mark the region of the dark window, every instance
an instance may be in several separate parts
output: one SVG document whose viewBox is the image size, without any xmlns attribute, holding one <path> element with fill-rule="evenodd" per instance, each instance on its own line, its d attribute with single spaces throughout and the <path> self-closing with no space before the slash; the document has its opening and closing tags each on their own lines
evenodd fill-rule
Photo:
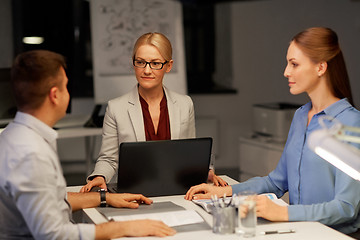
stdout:
<svg viewBox="0 0 360 240">
<path fill-rule="evenodd" d="M 214 72 L 215 47 L 214 24 L 214 5 L 211 3 L 203 3 L 195 1 L 183 1 L 183 11 L 184 33 L 185 44 L 186 64 L 188 88 L 189 93 L 195 93 L 208 92 L 212 90 L 213 86 L 212 76 Z"/>
<path fill-rule="evenodd" d="M 90 31 L 89 8 L 89 2 L 81 0 L 63 0 L 59 1 L 39 0 L 12 0 L 13 16 L 14 51 L 15 55 L 25 51 L 37 49 L 44 49 L 53 51 L 61 54 L 65 56 L 67 61 L 67 73 L 69 80 L 68 88 L 72 97 L 89 97 L 93 96 L 93 83 L 91 73 L 92 65 L 90 47 Z M 37 45 L 24 44 L 22 39 L 27 36 L 40 36 L 45 38 L 44 43 Z"/>
<path fill-rule="evenodd" d="M 216 45 L 215 12 L 216 2 L 220 2 L 215 0 L 182 0 L 183 10 L 184 35 L 185 43 L 186 66 L 188 89 L 189 94 L 206 93 L 236 93 L 236 90 L 225 88 L 215 83 L 214 78 L 214 72 L 220 69 L 215 68 L 216 53 L 215 55 Z"/>
<path fill-rule="evenodd" d="M 33 49 L 47 49 L 60 53 L 66 57 L 68 66 L 67 73 L 69 80 L 68 88 L 72 97 L 94 97 L 92 63 L 89 1 L 81 0 L 63 0 L 54 2 L 49 0 L 12 0 L 13 10 L 14 51 L 15 55 L 21 52 Z M 183 17 L 188 91 L 190 94 L 195 93 L 219 93 L 234 92 L 233 90 L 225 89 L 218 86 L 214 83 L 213 77 L 215 70 L 215 12 L 216 0 L 179 0 L 183 5 Z M 44 43 L 39 45 L 27 45 L 22 43 L 22 38 L 26 36 L 34 36 L 32 35 L 43 36 L 45 39 Z"/>
</svg>

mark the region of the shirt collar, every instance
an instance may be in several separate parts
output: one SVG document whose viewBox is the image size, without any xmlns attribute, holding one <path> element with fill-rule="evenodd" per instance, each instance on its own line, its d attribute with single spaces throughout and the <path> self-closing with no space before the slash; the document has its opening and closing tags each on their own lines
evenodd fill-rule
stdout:
<svg viewBox="0 0 360 240">
<path fill-rule="evenodd" d="M 322 111 L 316 114 L 319 114 L 317 115 L 323 114 L 328 115 L 333 117 L 337 117 L 336 116 L 347 108 L 351 107 L 351 105 L 348 101 L 347 98 L 344 98 L 334 103 Z M 310 111 L 312 104 L 313 103 L 309 102 L 308 103 L 302 106 L 301 109 L 306 112 Z"/>
<path fill-rule="evenodd" d="M 24 125 L 33 130 L 38 134 L 41 136 L 50 144 L 56 149 L 56 140 L 58 136 L 58 133 L 53 129 L 40 120 L 33 116 L 29 114 L 22 112 L 18 111 L 14 119 L 14 122 L 17 123 Z"/>
<path fill-rule="evenodd" d="M 344 98 L 334 103 L 325 109 L 324 109 L 323 113 L 324 111 L 326 115 L 331 115 L 329 116 L 335 117 L 340 113 L 344 111 L 346 109 L 350 107 L 351 107 L 351 105 L 348 101 L 347 98 Z"/>
</svg>

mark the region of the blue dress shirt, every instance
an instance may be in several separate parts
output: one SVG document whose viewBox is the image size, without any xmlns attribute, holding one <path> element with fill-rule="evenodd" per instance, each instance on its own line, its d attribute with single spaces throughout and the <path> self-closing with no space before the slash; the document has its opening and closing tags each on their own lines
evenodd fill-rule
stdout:
<svg viewBox="0 0 360 240">
<path fill-rule="evenodd" d="M 353 179 L 320 157 L 311 150 L 307 143 L 308 137 L 313 131 L 321 128 L 318 121 L 321 116 L 327 115 L 337 119 L 344 125 L 360 127 L 360 112 L 350 105 L 346 99 L 341 99 L 324 110 L 314 115 L 307 127 L 308 113 L 312 106 L 311 102 L 299 108 L 295 114 L 289 132 L 285 147 L 277 167 L 268 176 L 251 178 L 247 181 L 233 186 L 233 193 L 237 193 L 245 190 L 251 190 L 258 193 L 273 192 L 279 197 L 288 191 L 290 204 L 288 207 L 289 221 L 318 221 L 345 233 L 351 233 L 356 231 L 360 226 L 360 218 L 359 214 L 360 202 L 360 182 Z M 353 144 L 357 147 L 360 148 L 359 144 Z"/>
<path fill-rule="evenodd" d="M 33 116 L 21 112 L 17 112 L 14 121 L 8 125 L 4 131 L 0 134 L 0 239 L 95 239 L 95 226 L 92 224 L 74 224 L 72 221 L 71 207 L 67 201 L 66 184 L 58 157 L 56 144 L 57 132 Z"/>
</svg>

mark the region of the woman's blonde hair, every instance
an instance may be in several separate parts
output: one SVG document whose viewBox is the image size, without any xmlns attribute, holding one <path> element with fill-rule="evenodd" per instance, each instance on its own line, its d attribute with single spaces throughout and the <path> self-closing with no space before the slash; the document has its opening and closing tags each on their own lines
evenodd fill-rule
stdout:
<svg viewBox="0 0 360 240">
<path fill-rule="evenodd" d="M 164 35 L 160 33 L 155 32 L 153 33 L 148 33 L 144 34 L 138 38 L 134 46 L 133 51 L 132 59 L 134 60 L 136 56 L 135 56 L 137 51 L 140 46 L 145 45 L 151 45 L 157 48 L 163 58 L 167 61 L 173 60 L 172 59 L 172 47 L 170 42 L 168 38 Z"/>
</svg>

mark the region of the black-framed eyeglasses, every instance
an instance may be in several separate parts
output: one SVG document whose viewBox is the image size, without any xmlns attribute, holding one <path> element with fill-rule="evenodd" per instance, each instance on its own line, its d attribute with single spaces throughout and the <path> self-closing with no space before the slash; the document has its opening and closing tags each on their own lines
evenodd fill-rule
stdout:
<svg viewBox="0 0 360 240">
<path fill-rule="evenodd" d="M 142 60 L 138 60 L 134 59 L 133 61 L 133 65 L 136 67 L 142 68 L 146 68 L 146 65 L 149 65 L 151 69 L 158 70 L 162 69 L 165 64 L 169 62 L 167 61 L 163 62 L 159 62 L 155 61 L 149 62 Z"/>
</svg>

